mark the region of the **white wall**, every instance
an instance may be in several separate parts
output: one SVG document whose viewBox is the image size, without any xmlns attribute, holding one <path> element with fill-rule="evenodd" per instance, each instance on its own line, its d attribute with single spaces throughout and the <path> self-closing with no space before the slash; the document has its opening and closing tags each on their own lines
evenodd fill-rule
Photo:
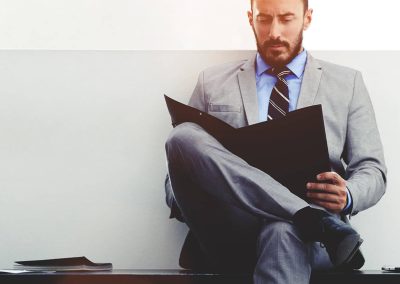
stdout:
<svg viewBox="0 0 400 284">
<path fill-rule="evenodd" d="M 178 50 L 254 49 L 254 40 L 248 24 L 246 13 L 250 0 L 151 0 L 34 0 L 0 0 L 0 49 L 87 49 L 91 50 L 160 49 Z M 350 0 L 310 0 L 310 5 L 314 10 L 314 22 L 306 35 L 306 48 L 314 50 L 393 50 L 400 49 L 400 40 L 398 36 L 398 12 L 400 8 L 400 2 L 396 0 Z"/>
<path fill-rule="evenodd" d="M 241 51 L 8 51 L 0 51 L 0 252 L 0 268 L 10 267 L 15 260 L 86 255 L 95 261 L 111 261 L 116 268 L 176 268 L 180 247 L 187 227 L 167 218 L 169 213 L 164 201 L 163 183 L 165 172 L 164 142 L 172 126 L 161 94 L 166 93 L 182 101 L 187 101 L 201 69 L 211 65 L 247 57 L 249 52 Z M 400 123 L 400 100 L 396 89 L 387 83 L 397 80 L 396 68 L 400 63 L 400 52 L 313 52 L 317 57 L 354 67 L 362 71 L 374 104 L 385 150 L 389 174 L 388 193 L 379 205 L 354 217 L 352 221 L 364 238 L 363 250 L 367 258 L 366 268 L 378 269 L 385 263 L 399 264 L 400 260 L 400 246 L 397 241 L 400 231 L 398 200 L 400 200 L 400 177 L 396 172 L 398 167 L 400 138 L 398 127 Z M 380 59 L 370 63 L 371 58 Z"/>
<path fill-rule="evenodd" d="M 165 203 L 164 180 L 166 172 L 164 143 L 172 125 L 163 98 L 164 92 L 186 101 L 196 81 L 199 70 L 216 63 L 233 60 L 243 56 L 243 52 L 210 52 L 82 51 L 0 51 L 0 268 L 10 267 L 15 260 L 77 256 L 84 255 L 98 262 L 112 262 L 115 268 L 176 268 L 182 240 L 185 236 L 186 227 L 168 218 L 169 212 Z"/>
</svg>

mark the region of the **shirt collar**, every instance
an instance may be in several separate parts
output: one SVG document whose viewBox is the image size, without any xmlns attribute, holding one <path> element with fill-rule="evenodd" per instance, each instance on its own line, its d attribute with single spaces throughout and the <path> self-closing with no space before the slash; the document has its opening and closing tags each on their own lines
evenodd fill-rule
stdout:
<svg viewBox="0 0 400 284">
<path fill-rule="evenodd" d="M 305 67 L 307 59 L 307 51 L 304 49 L 301 53 L 296 56 L 291 62 L 287 64 L 287 66 L 293 73 L 297 78 L 300 78 L 303 74 Z M 259 53 L 257 51 L 256 62 L 256 72 L 257 76 L 261 76 L 267 70 L 272 67 L 266 63 L 261 57 Z"/>
</svg>

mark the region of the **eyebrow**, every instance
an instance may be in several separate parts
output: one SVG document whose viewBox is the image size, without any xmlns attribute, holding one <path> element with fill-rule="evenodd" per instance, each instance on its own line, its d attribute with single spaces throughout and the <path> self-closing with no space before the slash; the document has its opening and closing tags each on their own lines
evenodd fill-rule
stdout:
<svg viewBox="0 0 400 284">
<path fill-rule="evenodd" d="M 295 14 L 291 12 L 286 12 L 288 13 L 285 13 L 278 16 L 284 17 L 291 16 L 295 16 Z"/>
<path fill-rule="evenodd" d="M 277 15 L 280 17 L 295 16 L 295 14 L 291 12 L 287 12 L 287 13 Z M 261 13 L 258 14 L 257 17 L 259 16 L 264 17 L 268 17 L 272 15 L 266 14 L 261 12 Z"/>
</svg>

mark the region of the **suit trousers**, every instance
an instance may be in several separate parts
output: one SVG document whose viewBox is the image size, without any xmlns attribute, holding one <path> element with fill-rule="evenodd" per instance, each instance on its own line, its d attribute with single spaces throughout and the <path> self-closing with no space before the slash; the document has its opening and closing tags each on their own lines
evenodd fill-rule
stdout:
<svg viewBox="0 0 400 284">
<path fill-rule="evenodd" d="M 166 143 L 166 150 L 169 175 L 175 200 L 181 212 L 183 219 L 197 239 L 211 269 L 225 271 L 253 271 L 254 283 L 309 283 L 312 269 L 323 270 L 333 268 L 326 250 L 318 243 L 303 243 L 291 220 L 294 214 L 302 208 L 309 206 L 307 202 L 293 194 L 265 173 L 249 165 L 242 159 L 230 152 L 199 126 L 193 123 L 183 123 L 173 129 Z"/>
</svg>

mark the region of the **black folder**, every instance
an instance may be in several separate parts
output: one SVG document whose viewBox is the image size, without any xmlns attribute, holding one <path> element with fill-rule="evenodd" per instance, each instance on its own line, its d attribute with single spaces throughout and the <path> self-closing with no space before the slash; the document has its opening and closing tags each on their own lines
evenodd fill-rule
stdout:
<svg viewBox="0 0 400 284">
<path fill-rule="evenodd" d="M 331 170 L 321 104 L 315 105 L 290 112 L 284 117 L 239 128 L 235 128 L 215 117 L 207 113 L 181 103 L 165 96 L 165 98 L 172 122 L 173 127 L 184 122 L 193 122 L 200 126 L 213 136 L 227 149 L 244 160 L 249 164 L 265 172 L 286 187 L 293 193 L 306 200 L 306 183 L 316 181 L 317 174 Z"/>
<path fill-rule="evenodd" d="M 16 261 L 14 267 L 14 268 L 19 270 L 38 271 L 97 271 L 112 270 L 112 263 L 95 263 L 86 258 L 87 257 L 81 256 L 83 257 L 74 257 L 51 259 L 34 260 L 26 261 Z"/>
</svg>

